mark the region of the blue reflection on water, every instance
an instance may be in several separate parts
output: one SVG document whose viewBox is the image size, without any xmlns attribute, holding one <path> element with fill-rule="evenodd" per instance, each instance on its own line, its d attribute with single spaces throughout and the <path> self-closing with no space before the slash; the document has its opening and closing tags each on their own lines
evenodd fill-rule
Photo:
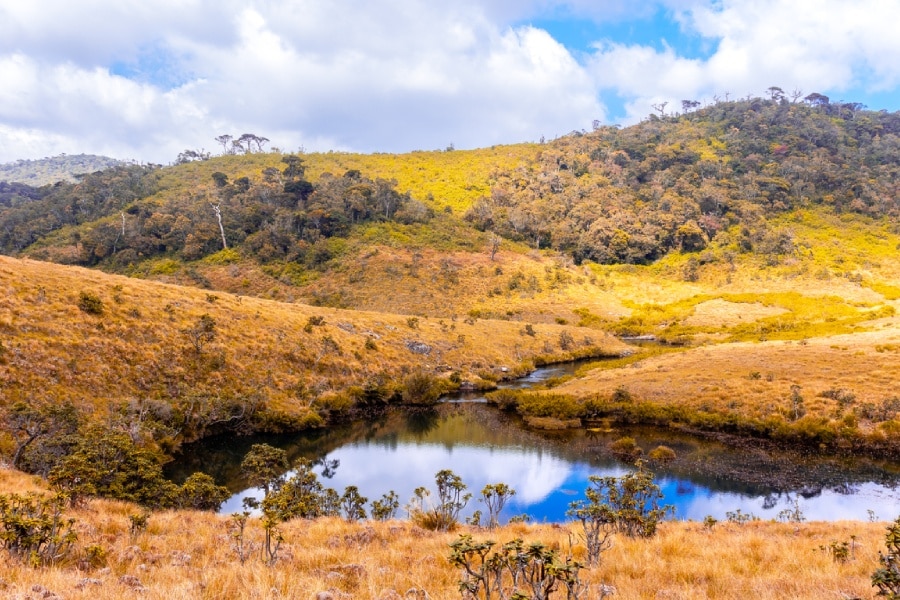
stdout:
<svg viewBox="0 0 900 600">
<path fill-rule="evenodd" d="M 583 498 L 589 475 L 620 476 L 629 470 L 624 466 L 592 465 L 585 461 L 571 461 L 545 448 L 464 444 L 398 442 L 392 438 L 351 443 L 328 454 L 326 460 L 339 460 L 340 465 L 332 478 L 322 480 L 323 484 L 340 492 L 347 486 L 356 484 L 361 494 L 373 500 L 393 489 L 404 503 L 411 498 L 415 488 L 432 483 L 436 472 L 449 468 L 462 478 L 475 497 L 486 484 L 502 482 L 514 488 L 517 492 L 504 511 L 501 520 L 525 513 L 536 521 L 563 522 L 570 503 Z M 796 494 L 764 495 L 715 490 L 685 479 L 662 476 L 656 480 L 664 496 L 663 503 L 675 506 L 674 519 L 700 520 L 709 515 L 721 520 L 737 509 L 764 519 L 776 519 L 781 511 L 793 508 L 796 501 L 806 520 L 868 520 L 870 510 L 883 519 L 892 518 L 900 509 L 900 495 L 897 490 L 874 483 L 863 483 L 853 486 L 851 494 L 828 489 L 817 490 L 813 497 L 805 498 Z M 223 512 L 241 511 L 241 499 L 246 496 L 260 497 L 259 490 L 247 490 L 232 497 L 223 507 Z M 485 508 L 473 498 L 463 515 Z"/>
</svg>

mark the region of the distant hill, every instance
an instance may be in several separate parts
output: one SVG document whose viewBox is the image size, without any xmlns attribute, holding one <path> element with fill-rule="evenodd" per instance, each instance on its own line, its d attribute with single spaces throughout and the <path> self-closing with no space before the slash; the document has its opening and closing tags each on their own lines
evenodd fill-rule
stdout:
<svg viewBox="0 0 900 600">
<path fill-rule="evenodd" d="M 35 160 L 19 160 L 15 162 L 0 164 L 0 181 L 15 183 L 21 183 L 36 187 L 55 183 L 60 181 L 77 182 L 77 175 L 91 173 L 111 167 L 124 164 L 123 161 L 104 156 L 80 154 L 76 155 L 69 155 L 63 154 L 58 156 Z"/>
</svg>

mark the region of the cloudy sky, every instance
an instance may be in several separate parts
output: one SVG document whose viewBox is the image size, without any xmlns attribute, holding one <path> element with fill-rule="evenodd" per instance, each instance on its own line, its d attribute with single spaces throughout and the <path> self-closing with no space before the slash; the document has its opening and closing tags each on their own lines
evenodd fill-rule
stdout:
<svg viewBox="0 0 900 600">
<path fill-rule="evenodd" d="M 213 139 L 221 134 L 265 136 L 281 150 L 403 151 L 477 147 L 555 137 L 600 122 L 627 125 L 638 121 L 663 102 L 677 109 L 685 99 L 701 101 L 763 95 L 768 87 L 826 94 L 833 100 L 861 102 L 873 109 L 900 110 L 900 0 L 388 0 L 0 0 L 0 162 L 82 152 L 168 164 L 184 149 L 222 150 Z"/>
</svg>

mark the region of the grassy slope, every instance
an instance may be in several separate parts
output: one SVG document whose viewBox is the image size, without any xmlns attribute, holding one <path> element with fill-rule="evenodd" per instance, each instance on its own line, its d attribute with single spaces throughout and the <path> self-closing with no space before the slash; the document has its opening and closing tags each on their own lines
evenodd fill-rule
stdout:
<svg viewBox="0 0 900 600">
<path fill-rule="evenodd" d="M 265 567 L 257 552 L 243 565 L 234 557 L 228 517 L 185 511 L 152 514 L 147 531 L 132 538 L 128 516 L 140 510 L 126 503 L 95 500 L 70 515 L 76 519 L 79 538 L 76 554 L 83 557 L 88 545 L 100 545 L 105 551 L 105 565 L 76 569 L 72 563 L 33 571 L 10 561 L 0 561 L 0 593 L 6 597 L 23 598 L 41 586 L 68 600 L 109 600 L 132 597 L 173 600 L 192 599 L 314 598 L 319 591 L 328 591 L 336 598 L 392 599 L 416 596 L 407 592 L 421 590 L 434 600 L 459 599 L 459 573 L 445 560 L 458 533 L 426 532 L 404 521 L 349 524 L 338 519 L 296 520 L 282 526 L 285 540 L 280 559 L 273 567 Z M 613 547 L 603 554 L 600 567 L 583 571 L 582 578 L 589 583 L 616 586 L 615 598 L 623 600 L 662 598 L 776 599 L 868 598 L 873 594 L 869 576 L 877 567 L 878 551 L 884 549 L 884 523 L 849 522 L 785 524 L 759 521 L 743 525 L 720 523 L 710 533 L 699 523 L 669 522 L 661 524 L 658 536 L 648 541 L 616 538 Z M 543 542 L 583 560 L 584 548 L 571 537 L 575 526 L 515 524 L 491 533 L 463 528 L 478 540 L 491 539 L 501 543 L 517 538 Z M 31 489 L 34 479 L 0 468 L 0 484 L 5 489 Z M 825 548 L 833 542 L 848 542 L 853 539 L 852 560 L 836 563 Z M 257 545 L 263 537 L 259 521 L 252 518 L 245 539 Z"/>
<path fill-rule="evenodd" d="M 569 328 L 580 342 L 583 336 L 573 328 L 552 324 L 536 326 L 537 336 L 522 335 L 520 322 L 420 318 L 412 322 L 402 315 L 311 307 L 126 278 L 85 269 L 0 257 L 0 331 L 4 332 L 0 372 L 5 402 L 40 397 L 56 400 L 67 398 L 99 410 L 127 400 L 147 398 L 176 400 L 200 389 L 222 396 L 239 396 L 259 392 L 267 398 L 269 408 L 297 415 L 307 411 L 314 397 L 363 384 L 380 372 L 399 382 L 405 372 L 420 366 L 433 371 L 440 364 L 471 378 L 481 371 L 499 375 L 502 366 L 515 370 L 521 363 L 546 352 L 547 343 L 561 356 L 557 341 L 562 330 Z M 215 319 L 217 336 L 198 357 L 185 331 L 206 313 Z M 103 315 L 90 315 L 78 309 L 79 292 L 95 293 L 104 305 Z M 593 333 L 592 340 L 614 353 L 624 348 L 616 339 Z M 433 347 L 429 355 L 412 353 L 406 345 L 413 340 Z M 303 331 L 310 316 L 324 317 L 324 325 Z M 374 338 L 375 348 L 365 346 L 369 337 Z M 325 341 L 328 337 L 340 350 Z"/>
</svg>

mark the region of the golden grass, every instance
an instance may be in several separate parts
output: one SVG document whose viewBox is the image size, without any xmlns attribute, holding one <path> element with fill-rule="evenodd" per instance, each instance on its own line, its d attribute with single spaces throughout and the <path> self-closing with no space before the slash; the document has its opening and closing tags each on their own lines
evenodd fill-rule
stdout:
<svg viewBox="0 0 900 600">
<path fill-rule="evenodd" d="M 584 335 L 574 328 L 553 324 L 535 325 L 536 336 L 523 335 L 521 323 L 499 320 L 449 318 L 441 319 L 313 307 L 113 276 L 92 270 L 0 257 L 0 331 L 3 337 L 0 377 L 4 404 L 19 399 L 71 400 L 98 411 L 125 400 L 148 398 L 176 400 L 194 392 L 230 398 L 262 393 L 271 409 L 302 416 L 317 396 L 362 384 L 381 373 L 398 382 L 406 371 L 419 367 L 445 373 L 455 370 L 470 378 L 485 370 L 501 375 L 501 367 L 513 369 L 541 354 L 564 356 L 558 345 L 560 333 L 568 330 L 581 346 Z M 215 320 L 217 336 L 198 356 L 185 331 L 206 313 Z M 82 290 L 100 296 L 105 311 L 100 315 L 86 314 L 76 306 Z M 590 332 L 593 343 L 614 354 L 625 348 L 619 341 L 598 332 Z M 426 345 L 428 354 L 410 351 L 412 341 Z M 324 325 L 307 327 L 309 317 L 323 317 Z"/>
<path fill-rule="evenodd" d="M 459 599 L 457 571 L 448 563 L 449 544 L 462 532 L 501 543 L 517 538 L 545 543 L 582 560 L 585 549 L 577 543 L 570 547 L 574 525 L 510 525 L 492 533 L 465 527 L 455 533 L 426 532 L 405 521 L 347 523 L 336 518 L 290 522 L 281 526 L 285 539 L 278 562 L 266 567 L 257 551 L 243 564 L 236 558 L 228 528 L 230 517 L 186 511 L 152 513 L 147 530 L 132 538 L 128 516 L 140 510 L 126 503 L 95 500 L 70 514 L 78 521 L 78 556 L 84 556 L 86 546 L 97 545 L 105 550 L 106 564 L 80 567 L 75 563 L 30 570 L 5 557 L 0 560 L 0 593 L 6 598 L 24 598 L 42 588 L 68 600 L 117 600 L 124 598 L 175 600 L 290 598 L 315 598 L 318 592 L 327 591 L 335 598 L 399 599 L 418 589 L 434 600 Z M 873 596 L 869 577 L 876 568 L 878 551 L 884 549 L 885 523 L 841 522 L 717 524 L 711 532 L 696 522 L 664 522 L 655 538 L 638 541 L 616 536 L 614 546 L 602 555 L 601 566 L 581 572 L 586 582 L 616 586 L 615 598 L 626 600 L 666 598 L 742 600 L 746 598 L 816 600 Z M 836 562 L 822 546 L 853 540 L 852 559 L 845 563 Z M 12 490 L 29 485 L 30 477 L 0 469 L 0 477 Z M 263 539 L 260 523 L 252 517 L 245 538 L 256 545 Z"/>
<path fill-rule="evenodd" d="M 809 415 L 831 419 L 838 418 L 840 413 L 837 401 L 819 395 L 827 390 L 844 389 L 856 395 L 855 403 L 878 402 L 897 395 L 896 381 L 900 380 L 900 319 L 894 317 L 874 323 L 871 331 L 805 340 L 801 342 L 732 343 L 686 349 L 680 352 L 657 354 L 631 364 L 626 368 L 593 370 L 554 389 L 554 393 L 566 393 L 578 396 L 608 396 L 622 386 L 637 400 L 680 406 L 706 411 L 734 412 L 745 417 L 762 418 L 788 410 L 793 386 L 798 385 Z"/>
</svg>

